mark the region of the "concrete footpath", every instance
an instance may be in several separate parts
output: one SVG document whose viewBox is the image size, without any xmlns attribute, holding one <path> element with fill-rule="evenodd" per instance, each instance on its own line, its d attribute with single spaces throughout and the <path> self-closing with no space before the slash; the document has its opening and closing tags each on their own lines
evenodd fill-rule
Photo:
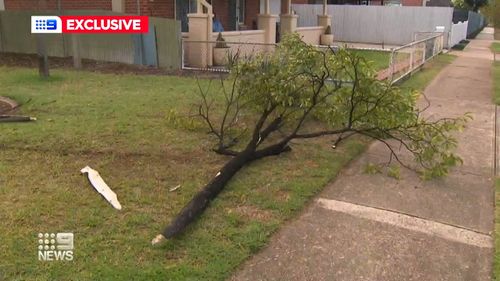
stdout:
<svg viewBox="0 0 500 281">
<path fill-rule="evenodd" d="M 446 178 L 423 182 L 414 174 L 402 169 L 402 180 L 397 180 L 384 175 L 368 175 L 363 173 L 363 167 L 369 162 L 387 162 L 389 153 L 381 143 L 373 143 L 366 153 L 343 170 L 336 180 L 329 185 L 300 216 L 281 229 L 266 248 L 246 262 L 230 279 L 235 280 L 302 280 L 368 280 L 372 281 L 435 280 L 491 280 L 493 254 L 494 202 L 493 178 L 494 152 L 494 106 L 492 102 L 491 54 L 488 48 L 492 39 L 492 30 L 486 29 L 461 52 L 455 52 L 459 57 L 439 74 L 425 91 L 432 105 L 426 113 L 433 118 L 458 116 L 470 111 L 475 119 L 469 123 L 465 131 L 459 134 L 459 147 L 457 153 L 464 159 L 464 165 L 457 168 Z"/>
</svg>

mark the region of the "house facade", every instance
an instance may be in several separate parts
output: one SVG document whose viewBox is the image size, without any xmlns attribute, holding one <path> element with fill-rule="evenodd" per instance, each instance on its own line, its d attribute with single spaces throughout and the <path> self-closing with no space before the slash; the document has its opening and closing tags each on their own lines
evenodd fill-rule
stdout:
<svg viewBox="0 0 500 281">
<path fill-rule="evenodd" d="M 387 6 L 435 6 L 451 7 L 451 0 L 328 0 L 327 3 L 331 5 L 371 5 L 378 6 L 382 5 Z M 322 4 L 322 0 L 311 0 L 310 3 Z"/>
<path fill-rule="evenodd" d="M 188 13 L 196 13 L 196 0 L 0 0 L 0 10 L 78 10 L 105 10 L 158 17 L 173 18 L 181 21 L 182 25 L 182 31 L 186 32 L 188 29 Z M 208 0 L 221 23 L 224 29 L 228 31 L 239 30 L 252 30 L 256 29 L 258 14 L 262 14 L 264 10 L 264 0 Z M 355 5 L 387 5 L 410 6 L 449 6 L 450 0 L 328 0 L 326 4 Z M 289 3 L 294 4 L 322 4 L 324 0 L 269 0 L 270 9 L 272 14 L 282 14 L 286 13 Z"/>
<path fill-rule="evenodd" d="M 131 14 L 137 14 L 157 17 L 174 18 L 181 21 L 183 31 L 187 31 L 188 27 L 188 21 L 187 14 L 196 12 L 196 0 L 0 0 L 0 10 L 2 7 L 6 10 L 106 10 Z M 228 31 L 235 30 L 249 30 L 256 29 L 257 21 L 257 15 L 264 11 L 264 0 L 210 0 L 209 3 L 213 6 L 213 10 L 217 17 L 221 22 L 224 29 Z M 285 13 L 287 9 L 289 0 L 270 0 L 271 11 L 276 14 Z M 291 0 L 291 4 L 305 4 L 310 2 L 310 0 Z"/>
</svg>

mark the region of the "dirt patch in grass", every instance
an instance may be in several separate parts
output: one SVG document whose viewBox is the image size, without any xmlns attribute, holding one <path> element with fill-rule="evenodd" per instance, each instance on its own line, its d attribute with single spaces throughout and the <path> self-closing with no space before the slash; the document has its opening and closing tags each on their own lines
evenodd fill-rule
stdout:
<svg viewBox="0 0 500 281">
<path fill-rule="evenodd" d="M 235 212 L 243 217 L 247 219 L 254 220 L 265 221 L 269 221 L 273 216 L 272 212 L 268 210 L 263 210 L 251 205 L 242 205 L 235 208 L 234 211 Z M 234 210 L 229 210 L 230 213 Z"/>
<path fill-rule="evenodd" d="M 155 75 L 169 75 L 193 77 L 217 77 L 227 74 L 211 72 L 190 70 L 172 70 L 161 68 L 146 66 L 132 65 L 121 63 L 105 62 L 86 59 L 82 59 L 82 70 L 93 72 L 115 74 Z M 38 60 L 37 55 L 33 54 L 5 53 L 0 53 L 0 66 L 16 67 L 37 68 L 38 66 Z M 74 70 L 72 57 L 60 58 L 62 57 L 49 57 L 49 69 L 63 69 Z"/>
<path fill-rule="evenodd" d="M 154 75 L 168 75 L 192 77 L 205 78 L 218 78 L 227 76 L 227 73 L 221 72 L 216 72 L 189 70 L 175 70 L 146 66 L 132 65 L 121 63 L 107 62 L 84 59 L 82 61 L 82 70 L 99 73 L 116 74 Z M 38 60 L 37 55 L 33 54 L 7 53 L 0 53 L 0 66 L 17 67 L 34 68 L 38 68 Z M 377 69 L 383 69 L 387 67 L 389 63 L 389 52 L 385 52 L 361 50 L 354 51 L 374 64 L 372 65 Z M 49 57 L 49 69 L 61 69 L 74 70 L 72 57 L 60 58 L 62 57 Z"/>
</svg>

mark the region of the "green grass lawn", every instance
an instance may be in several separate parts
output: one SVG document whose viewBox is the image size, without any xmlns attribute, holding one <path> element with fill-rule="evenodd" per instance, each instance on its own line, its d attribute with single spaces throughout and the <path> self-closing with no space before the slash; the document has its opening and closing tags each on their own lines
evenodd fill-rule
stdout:
<svg viewBox="0 0 500 281">
<path fill-rule="evenodd" d="M 496 104 L 500 104 L 500 62 L 494 62 L 493 65 L 492 73 L 493 77 L 493 87 L 494 91 L 493 96 L 494 101 Z"/>
<path fill-rule="evenodd" d="M 492 43 L 490 49 L 491 47 L 492 52 L 499 53 L 500 53 L 500 43 L 498 42 L 494 42 Z"/>
<path fill-rule="evenodd" d="M 374 68 L 378 70 L 382 70 L 388 68 L 389 66 L 391 52 L 364 50 L 351 50 L 354 52 L 365 58 L 367 60 L 372 62 Z"/>
<path fill-rule="evenodd" d="M 495 236 L 495 245 L 494 268 L 493 272 L 494 280 L 500 280 L 500 206 L 500 188 L 500 179 L 497 179 L 495 183 Z M 494 90 L 493 97 L 494 101 L 497 105 L 500 104 L 500 62 L 494 62 L 492 71 L 493 75 L 493 86 Z M 496 44 L 497 49 L 500 53 L 500 44 L 498 43 L 492 43 L 492 51 L 495 44 Z"/>
<path fill-rule="evenodd" d="M 429 82 L 446 66 L 452 62 L 457 57 L 449 54 L 441 54 L 433 59 L 429 62 L 422 66 L 422 70 L 412 75 L 409 79 L 404 81 L 400 86 L 400 87 L 408 89 L 412 89 L 420 91 L 423 91 Z"/>
<path fill-rule="evenodd" d="M 167 76 L 114 75 L 53 69 L 50 81 L 39 81 L 36 69 L 0 67 L 0 96 L 7 96 L 24 104 L 20 113 L 37 117 L 38 121 L 30 123 L 0 124 L 0 254 L 0 280 L 223 280 L 244 260 L 264 246 L 273 232 L 302 208 L 304 204 L 330 181 L 346 163 L 364 150 L 366 143 L 356 138 L 332 151 L 330 138 L 292 143 L 292 152 L 257 162 L 242 170 L 211 205 L 201 219 L 192 225 L 185 234 L 154 249 L 149 242 L 191 198 L 195 192 L 214 176 L 227 159 L 210 151 L 212 140 L 205 130 L 187 130 L 174 125 L 167 118 L 171 110 L 187 112 L 196 100 L 196 84 L 195 79 Z M 73 232 L 75 236 L 74 260 L 70 262 L 42 262 L 37 260 L 38 232 Z M 97 169 L 117 195 L 123 207 L 122 211 L 115 210 L 93 190 L 79 170 L 87 165 Z M 420 88 L 429 82 L 438 70 L 452 59 L 441 55 L 432 69 L 425 69 L 402 85 Z M 168 189 L 181 184 L 175 193 Z"/>
<path fill-rule="evenodd" d="M 493 89 L 494 87 L 493 99 L 496 104 L 500 104 L 500 62 L 495 61 L 493 64 L 492 74 L 493 76 Z M 497 53 L 497 56 L 500 56 L 500 43 L 496 42 L 493 42 L 490 47 L 490 48 L 493 53 Z"/>
<path fill-rule="evenodd" d="M 494 259 L 493 274 L 494 280 L 500 280 L 500 208 L 497 207 L 500 206 L 500 179 L 496 179 L 495 184 L 495 207 L 496 205 L 495 212 L 495 230 L 494 234 L 495 240 L 495 252 Z"/>
</svg>

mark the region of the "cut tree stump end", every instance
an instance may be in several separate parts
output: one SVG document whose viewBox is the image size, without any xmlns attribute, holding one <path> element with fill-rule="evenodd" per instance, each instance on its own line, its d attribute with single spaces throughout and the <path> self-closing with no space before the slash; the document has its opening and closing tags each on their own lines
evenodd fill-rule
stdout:
<svg viewBox="0 0 500 281">
<path fill-rule="evenodd" d="M 166 240 L 166 239 L 162 234 L 158 234 L 152 241 L 153 242 L 151 242 L 153 246 L 155 246 L 162 243 L 162 242 Z"/>
<path fill-rule="evenodd" d="M 14 109 L 18 107 L 18 103 L 8 98 L 0 96 L 0 114 L 4 114 L 12 112 Z"/>
</svg>

